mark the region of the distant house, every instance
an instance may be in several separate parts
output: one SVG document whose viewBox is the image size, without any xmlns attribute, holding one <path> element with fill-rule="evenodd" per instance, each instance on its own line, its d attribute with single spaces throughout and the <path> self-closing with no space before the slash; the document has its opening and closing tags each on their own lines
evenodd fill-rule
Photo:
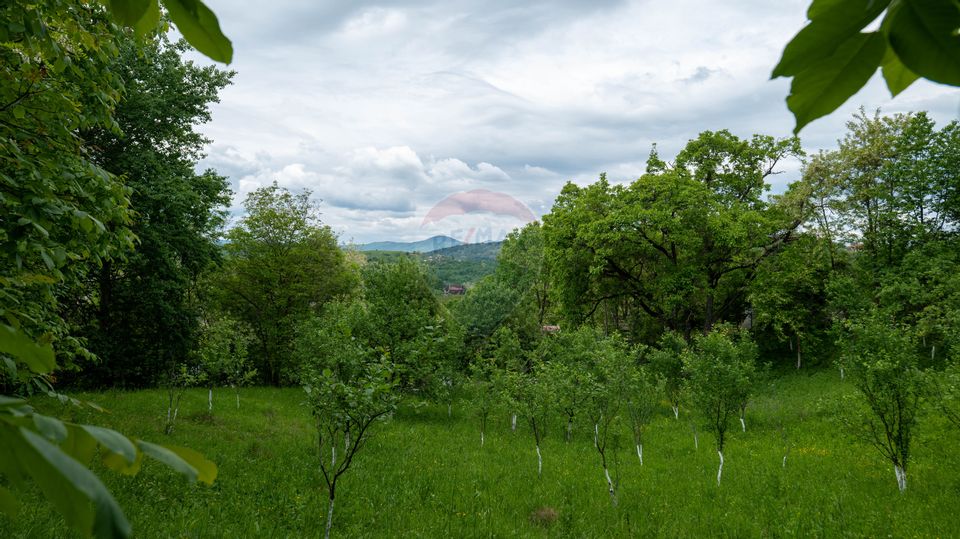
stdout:
<svg viewBox="0 0 960 539">
<path fill-rule="evenodd" d="M 449 284 L 444 286 L 444 293 L 448 295 L 464 295 L 466 290 L 464 285 L 460 284 Z"/>
<path fill-rule="evenodd" d="M 556 333 L 560 332 L 560 326 L 558 325 L 543 325 L 541 329 L 543 333 Z"/>
</svg>

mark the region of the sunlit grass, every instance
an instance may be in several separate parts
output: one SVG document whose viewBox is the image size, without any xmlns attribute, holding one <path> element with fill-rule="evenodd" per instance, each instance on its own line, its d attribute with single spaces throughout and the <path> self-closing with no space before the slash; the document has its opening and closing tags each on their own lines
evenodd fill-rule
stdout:
<svg viewBox="0 0 960 539">
<path fill-rule="evenodd" d="M 618 483 L 618 506 L 612 507 L 588 425 L 579 425 L 574 442 L 564 443 L 560 423 L 551 426 L 543 446 L 544 472 L 539 479 L 532 437 L 521 422 L 516 433 L 510 431 L 508 413 L 494 416 L 482 448 L 477 423 L 465 402 L 456 404 L 449 419 L 445 406 L 403 407 L 392 421 L 380 424 L 339 487 L 333 535 L 345 537 L 487 537 L 542 536 L 598 537 L 680 536 L 852 536 L 943 537 L 960 536 L 960 435 L 932 415 L 919 431 L 906 494 L 898 493 L 892 468 L 871 449 L 845 438 L 831 418 L 829 401 L 852 389 L 830 371 L 789 375 L 770 385 L 748 408 L 746 434 L 735 421 L 731 428 L 722 485 L 715 484 L 717 459 L 709 433 L 701 432 L 697 450 L 685 410 L 677 422 L 665 404 L 648 431 L 644 446 L 644 466 L 640 466 L 628 432 L 621 434 L 612 473 Z M 227 389 L 216 393 L 214 415 L 206 414 L 206 391 L 188 391 L 173 435 L 163 436 L 164 391 L 114 392 L 83 395 L 111 410 L 108 415 L 41 402 L 42 409 L 74 420 L 96 422 L 145 439 L 196 448 L 219 465 L 219 476 L 213 487 L 194 486 L 160 465 L 148 464 L 136 478 L 100 471 L 141 537 L 314 537 L 322 533 L 326 509 L 326 493 L 319 475 L 312 423 L 299 389 L 244 389 L 240 411 Z M 25 504 L 15 524 L 0 516 L 0 537 L 70 537 L 57 514 L 33 490 L 23 496 L 36 503 Z M 534 518 L 534 513 L 546 507 L 556 518 Z"/>
</svg>

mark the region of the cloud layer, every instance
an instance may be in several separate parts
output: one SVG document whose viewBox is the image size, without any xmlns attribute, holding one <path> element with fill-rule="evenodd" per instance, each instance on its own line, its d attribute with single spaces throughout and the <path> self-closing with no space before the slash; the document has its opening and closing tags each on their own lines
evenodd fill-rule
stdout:
<svg viewBox="0 0 960 539">
<path fill-rule="evenodd" d="M 237 195 L 234 211 L 249 191 L 274 181 L 293 189 L 310 189 L 322 202 L 324 217 L 347 241 L 412 240 L 443 232 L 462 239 L 492 239 L 523 222 L 512 216 L 482 211 L 423 224 L 431 207 L 452 194 L 482 189 L 509 195 L 539 215 L 547 211 L 564 181 L 589 182 L 604 170 L 613 181 L 629 181 L 641 173 L 652 142 L 667 159 L 701 131 L 726 128 L 743 137 L 757 132 L 786 137 L 794 125 L 784 103 L 789 82 L 767 80 L 784 44 L 803 26 L 807 0 L 712 2 L 702 0 L 576 1 L 526 2 L 455 0 L 444 1 L 308 2 L 281 0 L 270 2 L 209 1 L 235 46 L 236 83 L 225 91 L 205 131 L 214 141 L 203 164 L 230 176 Z M 955 90 L 921 82 L 891 102 L 878 76 L 842 110 L 805 128 L 803 142 L 808 149 L 833 147 L 850 115 L 861 105 L 886 111 L 929 110 L 940 123 L 956 117 L 958 96 Z M 795 177 L 799 163 L 788 163 L 774 190 Z"/>
</svg>

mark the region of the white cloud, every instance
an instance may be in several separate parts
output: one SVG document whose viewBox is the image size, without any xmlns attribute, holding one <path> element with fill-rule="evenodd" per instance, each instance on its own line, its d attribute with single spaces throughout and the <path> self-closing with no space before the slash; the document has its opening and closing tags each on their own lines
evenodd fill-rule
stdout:
<svg viewBox="0 0 960 539">
<path fill-rule="evenodd" d="M 745 138 L 756 132 L 787 137 L 794 124 L 784 102 L 790 82 L 767 79 L 785 43 L 802 27 L 808 0 L 716 2 L 701 0 L 562 1 L 448 0 L 307 3 L 277 0 L 264 10 L 258 2 L 209 1 L 235 46 L 236 83 L 225 90 L 205 131 L 215 142 L 205 163 L 230 176 L 240 201 L 249 190 L 275 180 L 292 188 L 309 188 L 324 201 L 324 219 L 348 237 L 363 241 L 383 239 L 417 239 L 426 235 L 417 216 L 448 194 L 480 188 L 507 193 L 531 207 L 538 216 L 548 210 L 564 181 L 590 182 L 605 170 L 612 181 L 628 181 L 640 175 L 653 142 L 667 160 L 702 130 L 725 129 Z M 843 133 L 844 123 L 860 105 L 892 111 L 927 109 L 941 122 L 955 118 L 958 101 L 956 91 L 920 81 L 892 102 L 878 76 L 836 114 L 807 126 L 802 137 L 807 149 L 831 147 Z M 773 183 L 778 190 L 797 175 L 798 163 L 788 163 Z"/>
</svg>

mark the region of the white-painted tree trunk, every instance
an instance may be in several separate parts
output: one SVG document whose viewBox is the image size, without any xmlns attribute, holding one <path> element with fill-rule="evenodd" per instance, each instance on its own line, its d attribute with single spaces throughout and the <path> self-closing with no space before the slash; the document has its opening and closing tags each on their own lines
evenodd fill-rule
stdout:
<svg viewBox="0 0 960 539">
<path fill-rule="evenodd" d="M 516 431 L 517 423 L 517 415 L 513 414 L 511 418 L 511 429 L 512 431 Z"/>
<path fill-rule="evenodd" d="M 212 388 L 208 388 L 208 411 L 212 413 L 213 409 L 212 402 Z"/>
<path fill-rule="evenodd" d="M 739 419 L 742 427 L 742 431 L 745 432 L 746 432 L 745 421 L 743 416 L 741 415 Z"/>
<path fill-rule="evenodd" d="M 785 468 L 786 466 L 787 459 L 787 455 L 784 455 L 782 461 L 782 467 Z"/>
<path fill-rule="evenodd" d="M 334 508 L 334 498 L 330 498 L 328 506 L 327 520 L 325 524 L 325 539 L 329 539 L 330 535 L 330 531 L 332 526 L 332 519 Z"/>
<path fill-rule="evenodd" d="M 840 376 L 841 380 L 844 380 L 845 375 L 844 368 L 842 367 L 840 367 Z"/>
<path fill-rule="evenodd" d="M 907 486 L 907 480 L 906 473 L 904 469 L 898 465 L 895 465 L 894 468 L 899 490 L 901 493 L 904 492 Z"/>
<path fill-rule="evenodd" d="M 931 361 L 935 359 L 936 346 L 934 344 L 931 349 Z"/>
<path fill-rule="evenodd" d="M 481 447 L 483 447 L 485 442 L 484 433 L 485 432 L 481 431 L 480 436 L 481 443 Z"/>
<path fill-rule="evenodd" d="M 539 444 L 537 444 L 536 447 L 536 451 L 538 459 L 538 477 L 542 477 L 542 457 Z"/>
<path fill-rule="evenodd" d="M 173 417 L 173 421 L 175 422 L 177 418 L 179 410 L 179 406 L 177 405 L 174 409 Z"/>
<path fill-rule="evenodd" d="M 568 420 L 566 428 L 566 441 L 570 441 L 572 438 L 572 427 L 573 429 L 572 421 L 568 419 Z"/>
<path fill-rule="evenodd" d="M 691 423 L 691 428 L 693 433 L 695 445 L 695 449 L 698 449 L 698 434 L 695 425 Z"/>
<path fill-rule="evenodd" d="M 637 444 L 636 447 L 638 457 L 641 467 L 643 464 L 643 449 L 642 444 Z"/>
<path fill-rule="evenodd" d="M 616 506 L 617 502 L 616 495 L 613 483 L 610 475 L 608 469 L 604 466 L 604 472 L 606 480 L 608 484 L 608 490 L 611 500 L 612 505 Z"/>
<path fill-rule="evenodd" d="M 724 463 L 724 459 L 723 455 L 721 451 L 718 451 L 719 459 L 719 466 L 717 476 L 717 480 L 718 486 L 720 485 L 723 467 Z"/>
<path fill-rule="evenodd" d="M 599 436 L 598 429 L 598 425 L 599 424 L 595 423 L 595 433 L 594 440 L 595 448 L 598 448 L 598 440 Z"/>
<path fill-rule="evenodd" d="M 675 416 L 675 420 L 679 418 L 679 407 L 676 405 L 671 405 L 671 407 Z"/>
</svg>

